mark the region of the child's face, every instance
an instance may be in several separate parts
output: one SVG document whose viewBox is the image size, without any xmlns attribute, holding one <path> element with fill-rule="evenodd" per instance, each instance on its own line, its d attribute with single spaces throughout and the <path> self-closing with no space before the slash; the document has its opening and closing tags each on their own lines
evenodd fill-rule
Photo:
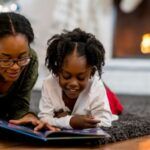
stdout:
<svg viewBox="0 0 150 150">
<path fill-rule="evenodd" d="M 10 35 L 2 38 L 0 38 L 0 75 L 3 79 L 4 81 L 13 82 L 18 79 L 24 67 L 19 66 L 18 64 L 18 60 L 20 61 L 21 59 L 21 62 L 26 61 L 26 60 L 29 56 L 29 48 L 27 39 L 23 36 L 23 35 L 19 34 L 14 36 Z M 12 65 L 9 65 L 10 63 L 11 60 L 13 62 Z"/>
<path fill-rule="evenodd" d="M 69 55 L 64 59 L 64 61 L 61 72 L 58 74 L 59 78 L 59 83 L 62 89 L 66 96 L 70 99 L 77 99 L 82 90 L 83 91 L 87 84 L 89 79 L 91 76 L 92 69 L 87 64 L 86 58 L 83 56 L 78 56 L 76 52 L 72 52 L 74 53 Z"/>
</svg>

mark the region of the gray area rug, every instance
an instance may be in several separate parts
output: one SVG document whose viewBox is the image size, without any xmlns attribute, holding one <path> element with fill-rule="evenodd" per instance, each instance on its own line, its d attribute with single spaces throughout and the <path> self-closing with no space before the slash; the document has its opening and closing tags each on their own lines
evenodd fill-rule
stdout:
<svg viewBox="0 0 150 150">
<path fill-rule="evenodd" d="M 120 101 L 124 107 L 124 111 L 123 112 L 120 116 L 119 120 L 114 122 L 113 123 L 112 127 L 108 128 L 102 128 L 111 135 L 111 138 L 107 139 L 103 139 L 99 141 L 100 144 L 104 144 L 111 143 L 118 141 L 121 141 L 129 139 L 146 135 L 150 135 L 150 108 L 149 110 L 150 104 L 150 96 L 146 96 L 118 95 L 118 97 L 120 100 Z M 41 94 L 39 91 L 34 91 L 32 95 L 31 107 L 31 111 L 32 110 L 37 113 L 38 111 L 38 104 Z"/>
<path fill-rule="evenodd" d="M 107 140 L 108 139 L 101 140 L 100 143 L 103 144 L 113 142 L 120 141 L 133 138 L 142 136 L 146 135 L 150 135 L 150 108 L 149 110 L 150 104 L 150 96 L 138 96 L 122 95 L 118 95 L 118 97 L 123 105 L 124 106 L 124 110 L 122 114 L 120 115 L 120 119 L 117 121 L 113 122 L 113 126 L 110 128 L 104 128 L 104 130 L 108 132 L 111 136 L 111 138 Z"/>
</svg>

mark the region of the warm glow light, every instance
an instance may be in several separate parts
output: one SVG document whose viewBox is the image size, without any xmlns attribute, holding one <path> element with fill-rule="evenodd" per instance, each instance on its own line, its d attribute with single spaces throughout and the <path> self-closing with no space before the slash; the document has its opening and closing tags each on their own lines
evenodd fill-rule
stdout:
<svg viewBox="0 0 150 150">
<path fill-rule="evenodd" d="M 141 47 L 141 52 L 145 54 L 148 53 L 150 53 L 150 33 L 146 34 L 144 34 L 142 38 Z"/>
</svg>

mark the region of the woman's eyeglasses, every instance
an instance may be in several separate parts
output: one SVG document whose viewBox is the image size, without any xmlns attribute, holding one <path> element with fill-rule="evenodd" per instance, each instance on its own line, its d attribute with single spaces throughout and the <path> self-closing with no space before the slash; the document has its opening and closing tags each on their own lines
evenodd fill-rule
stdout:
<svg viewBox="0 0 150 150">
<path fill-rule="evenodd" d="M 12 67 L 15 63 L 19 66 L 22 67 L 28 65 L 30 61 L 30 58 L 28 57 L 20 59 L 0 59 L 0 67 L 7 68 L 8 68 Z"/>
</svg>

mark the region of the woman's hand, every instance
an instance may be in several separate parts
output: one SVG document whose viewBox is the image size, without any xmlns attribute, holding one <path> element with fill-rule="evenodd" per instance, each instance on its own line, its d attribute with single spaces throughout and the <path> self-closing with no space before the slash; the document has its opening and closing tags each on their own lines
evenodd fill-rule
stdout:
<svg viewBox="0 0 150 150">
<path fill-rule="evenodd" d="M 77 129 L 93 128 L 95 128 L 96 127 L 99 122 L 100 124 L 100 121 L 95 119 L 91 116 L 87 115 L 76 115 L 72 117 L 70 121 L 70 124 L 72 128 Z"/>
<path fill-rule="evenodd" d="M 40 121 L 37 116 L 36 116 L 32 113 L 28 113 L 21 118 L 17 120 L 9 120 L 9 124 L 10 123 L 18 125 L 27 124 L 31 124 L 35 126 L 34 129 L 34 131 L 38 131 L 42 129 L 46 129 L 54 131 L 58 131 L 61 129 L 51 126 L 50 124 Z"/>
</svg>

